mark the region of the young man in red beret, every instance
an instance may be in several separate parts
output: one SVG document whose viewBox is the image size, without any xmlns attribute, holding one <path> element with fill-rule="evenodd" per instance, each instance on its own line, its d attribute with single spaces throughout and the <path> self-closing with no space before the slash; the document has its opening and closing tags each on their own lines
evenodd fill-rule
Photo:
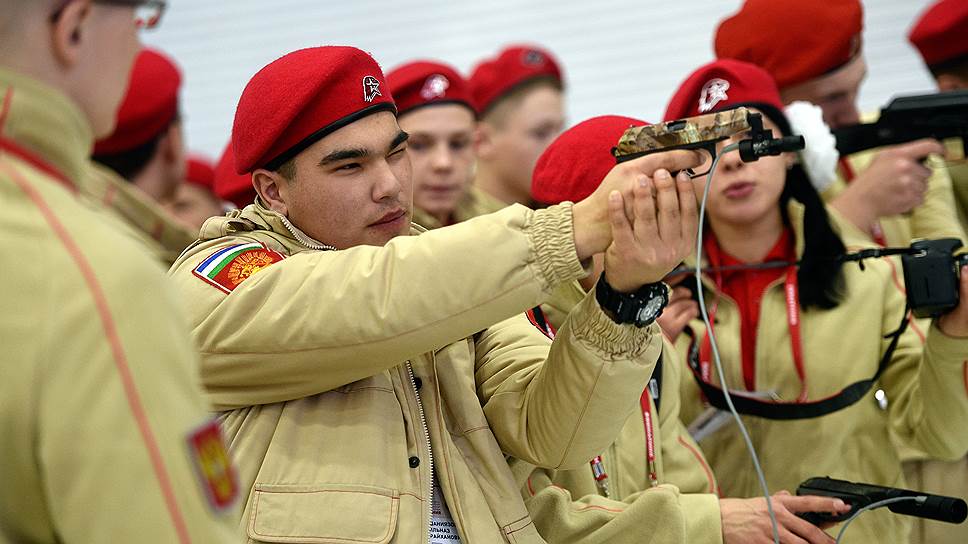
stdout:
<svg viewBox="0 0 968 544">
<path fill-rule="evenodd" d="M 456 223 L 504 208 L 502 204 L 472 185 L 475 157 L 473 144 L 476 121 L 476 113 L 466 80 L 453 67 L 433 61 L 416 61 L 401 66 L 387 73 L 387 82 L 398 109 L 398 125 L 409 134 L 408 153 L 411 160 L 413 184 L 413 222 L 431 229 Z"/>
<path fill-rule="evenodd" d="M 208 218 L 223 215 L 225 211 L 223 202 L 217 197 L 213 191 L 215 176 L 214 166 L 206 159 L 191 155 L 187 160 L 185 181 L 179 187 L 174 199 L 169 203 L 168 208 L 172 214 L 193 231 L 197 232 Z"/>
<path fill-rule="evenodd" d="M 913 25 L 908 34 L 908 40 L 918 51 L 941 91 L 968 90 L 968 3 L 963 0 L 940 0 L 928 6 Z M 909 452 L 909 460 L 905 465 L 905 477 L 911 487 L 939 494 L 964 497 L 968 496 L 968 458 L 953 462 L 924 459 L 921 453 Z M 951 179 L 959 221 L 963 229 L 968 230 L 968 163 L 963 156 L 962 141 L 955 139 L 945 142 L 949 157 L 963 157 L 959 159 L 947 161 L 946 166 Z M 968 524 L 955 525 L 919 519 L 915 519 L 912 534 L 912 544 L 957 544 L 968 542 Z"/>
<path fill-rule="evenodd" d="M 863 9 L 860 0 L 829 0 L 821 4 L 796 0 L 746 0 L 738 12 L 720 23 L 715 36 L 716 57 L 737 59 L 759 65 L 772 75 L 779 86 L 783 102 L 806 101 L 821 106 L 826 123 L 833 128 L 862 122 L 856 103 L 860 86 L 867 72 L 862 50 Z M 938 157 L 944 150 L 939 142 L 925 139 L 842 158 L 839 177 L 822 195 L 839 214 L 843 226 L 883 245 L 906 246 L 915 238 L 965 237 L 955 217 L 950 180 Z M 921 160 L 931 156 L 927 166 Z"/>
<path fill-rule="evenodd" d="M 157 263 L 134 241 L 122 233 L 116 220 L 85 202 L 78 193 L 95 139 L 111 133 L 130 70 L 140 47 L 136 27 L 157 24 L 164 3 L 135 1 L 44 0 L 0 0 L 0 238 L 5 249 L 0 258 L 5 283 L 0 298 L 0 399 L 0 541 L 34 543 L 144 542 L 148 543 L 233 542 L 232 512 L 237 503 L 237 483 L 216 420 L 212 419 L 197 381 L 197 360 L 178 306 Z"/>
<path fill-rule="evenodd" d="M 503 203 L 531 204 L 529 195 L 531 175 L 538 157 L 564 127 L 563 82 L 562 72 L 556 59 L 547 51 L 536 46 L 509 46 L 493 58 L 483 61 L 474 68 L 469 81 L 480 119 L 476 140 L 477 168 L 474 184 L 482 190 Z"/>
<path fill-rule="evenodd" d="M 248 497 L 241 524 L 251 541 L 329 540 L 393 542 L 540 542 L 504 457 L 509 454 L 540 466 L 580 467 L 610 442 L 622 422 L 615 417 L 632 411 L 661 348 L 661 333 L 641 310 L 648 301 L 660 306 L 665 289 L 656 282 L 687 253 L 696 229 L 695 196 L 687 179 L 676 183 L 668 173 L 702 161 L 697 152 L 664 153 L 617 165 L 589 199 L 536 211 L 517 206 L 413 237 L 410 220 L 412 182 L 407 137 L 395 120 L 396 108 L 379 65 L 367 54 L 355 48 L 330 46 L 295 51 L 265 66 L 245 87 L 236 113 L 232 143 L 237 173 L 250 173 L 258 194 L 255 204 L 204 225 L 201 243 L 187 250 L 169 272 L 185 299 L 202 359 L 201 377 L 227 428 Z M 584 259 L 607 249 L 606 272 L 595 291 L 576 306 L 553 343 L 523 315 L 559 285 L 585 276 Z M 610 224 L 634 228 L 637 237 L 613 244 Z"/>
<path fill-rule="evenodd" d="M 186 228 L 163 207 L 170 203 L 183 180 L 185 172 L 185 154 L 181 124 L 178 115 L 181 74 L 173 61 L 161 52 L 146 48 L 139 53 L 134 64 L 125 97 L 118 112 L 114 133 L 95 142 L 92 168 L 79 187 L 83 195 L 108 208 L 133 230 L 151 252 L 167 265 L 171 264 L 181 251 L 195 240 L 194 232 Z"/>
</svg>

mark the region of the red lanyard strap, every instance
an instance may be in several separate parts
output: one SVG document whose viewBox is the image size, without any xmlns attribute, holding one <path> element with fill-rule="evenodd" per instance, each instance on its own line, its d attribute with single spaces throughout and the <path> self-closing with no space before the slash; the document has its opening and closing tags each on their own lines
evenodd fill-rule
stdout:
<svg viewBox="0 0 968 544">
<path fill-rule="evenodd" d="M 648 475 L 651 486 L 654 487 L 658 485 L 658 478 L 655 447 L 655 442 L 654 423 L 651 408 L 651 398 L 647 387 L 640 397 L 640 404 L 642 410 L 646 441 L 646 471 Z"/>
<path fill-rule="evenodd" d="M 789 420 L 806 419 L 824 416 L 848 407 L 857 402 L 867 394 L 891 361 L 900 339 L 907 327 L 909 320 L 909 309 L 905 308 L 900 326 L 894 331 L 884 337 L 892 340 L 882 357 L 875 373 L 871 378 L 853 383 L 830 397 L 810 402 L 771 402 L 752 397 L 741 392 L 730 392 L 734 407 L 738 413 L 773 420 Z M 688 356 L 688 363 L 696 382 L 709 404 L 720 410 L 729 410 L 722 389 L 702 379 L 697 344 L 694 338 Z"/>
</svg>

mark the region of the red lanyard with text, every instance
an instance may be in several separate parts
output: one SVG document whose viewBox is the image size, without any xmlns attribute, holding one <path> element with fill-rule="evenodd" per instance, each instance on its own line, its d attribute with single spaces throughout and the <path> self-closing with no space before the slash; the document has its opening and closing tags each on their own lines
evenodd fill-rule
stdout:
<svg viewBox="0 0 968 544">
<path fill-rule="evenodd" d="M 804 365 L 801 334 L 800 329 L 800 313 L 796 267 L 790 266 L 786 270 L 784 285 L 789 333 L 793 358 L 796 372 L 801 383 L 801 390 L 796 402 L 806 402 L 808 397 L 807 382 Z M 705 382 L 709 383 L 711 379 L 712 365 L 712 347 L 708 330 L 700 343 L 700 375 Z M 710 323 L 714 322 L 716 307 L 715 302 L 708 312 Z M 722 275 L 717 274 L 716 280 L 717 288 L 722 293 Z"/>
<path fill-rule="evenodd" d="M 646 442 L 647 472 L 651 486 L 654 487 L 658 485 L 658 479 L 655 448 L 654 431 L 654 424 L 651 407 L 651 397 L 647 387 L 643 392 L 640 398 L 640 403 L 642 411 Z"/>
</svg>

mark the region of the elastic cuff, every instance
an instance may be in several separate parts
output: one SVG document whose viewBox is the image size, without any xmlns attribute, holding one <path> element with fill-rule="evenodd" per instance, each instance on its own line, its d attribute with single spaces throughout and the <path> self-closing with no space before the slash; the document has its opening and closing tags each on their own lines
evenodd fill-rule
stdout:
<svg viewBox="0 0 968 544">
<path fill-rule="evenodd" d="M 588 271 L 578 258 L 574 240 L 574 230 L 571 201 L 563 203 L 533 212 L 530 223 L 526 226 L 525 230 L 531 241 L 539 274 L 539 280 L 543 282 L 547 291 L 563 283 L 579 279 L 587 275 Z"/>
<path fill-rule="evenodd" d="M 718 496 L 711 494 L 681 494 L 679 498 L 685 519 L 686 531 L 686 537 L 684 541 L 693 544 L 719 544 L 723 542 L 721 513 Z"/>
<path fill-rule="evenodd" d="M 595 289 L 593 288 L 570 314 L 572 331 L 575 337 L 595 351 L 601 353 L 606 360 L 631 359 L 639 357 L 652 347 L 653 342 L 661 342 L 661 333 L 656 323 L 640 328 L 630 324 L 621 325 L 615 322 L 604 313 L 595 298 Z"/>
</svg>

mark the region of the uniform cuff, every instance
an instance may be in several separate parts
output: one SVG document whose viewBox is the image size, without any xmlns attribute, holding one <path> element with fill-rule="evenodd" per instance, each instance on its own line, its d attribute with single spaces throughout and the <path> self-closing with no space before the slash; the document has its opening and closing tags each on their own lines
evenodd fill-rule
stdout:
<svg viewBox="0 0 968 544">
<path fill-rule="evenodd" d="M 589 272 L 578 258 L 574 240 L 574 229 L 572 213 L 572 203 L 566 202 L 551 207 L 534 211 L 525 232 L 530 237 L 538 270 L 539 280 L 543 282 L 546 290 L 550 290 L 563 283 L 585 277 Z"/>
<path fill-rule="evenodd" d="M 723 541 L 721 513 L 719 503 L 719 498 L 713 494 L 680 494 L 679 499 L 685 521 L 686 536 L 684 541 L 693 544 L 721 544 Z"/>
<path fill-rule="evenodd" d="M 595 289 L 592 289 L 570 314 L 572 331 L 576 338 L 593 350 L 602 354 L 605 360 L 632 359 L 640 356 L 652 347 L 653 342 L 661 341 L 661 334 L 656 323 L 641 328 L 630 324 L 621 325 L 615 322 L 604 313 L 595 298 Z"/>
</svg>

